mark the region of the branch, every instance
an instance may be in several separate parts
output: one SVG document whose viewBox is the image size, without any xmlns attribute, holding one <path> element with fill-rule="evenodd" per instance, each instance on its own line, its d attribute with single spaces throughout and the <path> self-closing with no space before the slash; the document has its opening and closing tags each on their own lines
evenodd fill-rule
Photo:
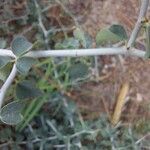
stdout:
<svg viewBox="0 0 150 150">
<path fill-rule="evenodd" d="M 5 95 L 7 91 L 7 90 L 13 81 L 15 77 L 17 72 L 16 65 L 17 64 L 14 64 L 11 72 L 7 79 L 3 85 L 0 90 L 0 108 L 1 108 Z"/>
<path fill-rule="evenodd" d="M 11 50 L 4 49 L 0 49 L 0 56 L 8 56 L 13 58 L 17 58 L 16 57 Z"/>
<path fill-rule="evenodd" d="M 127 49 L 130 49 L 135 41 L 141 28 L 142 24 L 142 22 L 145 16 L 148 9 L 149 1 L 150 0 L 142 0 L 142 2 L 141 6 L 140 11 L 137 22 L 136 23 L 131 35 L 127 45 Z"/>
<path fill-rule="evenodd" d="M 119 54 L 123 55 L 127 55 L 140 57 L 144 57 L 145 53 L 144 51 L 139 50 L 135 49 L 131 52 L 129 52 L 125 49 L 127 48 L 119 47 L 121 48 L 105 48 L 89 49 L 81 49 L 67 50 L 69 49 L 63 50 L 49 50 L 41 51 L 43 50 L 39 51 L 32 51 L 25 55 L 26 56 L 35 58 L 48 57 L 74 57 L 89 56 L 106 55 L 119 55 Z"/>
<path fill-rule="evenodd" d="M 134 56 L 144 58 L 145 54 L 145 51 L 140 50 L 133 48 L 132 47 L 132 51 L 127 51 L 125 47 L 120 47 L 116 48 L 102 48 L 84 49 L 75 49 L 69 50 L 71 49 L 61 50 L 43 50 L 31 51 L 24 55 L 24 56 L 28 57 L 37 58 L 56 57 L 73 57 L 90 56 L 107 55 L 123 55 Z M 0 49 L 0 56 L 9 56 L 13 58 L 15 58 L 15 56 L 11 51 L 11 50 Z"/>
</svg>

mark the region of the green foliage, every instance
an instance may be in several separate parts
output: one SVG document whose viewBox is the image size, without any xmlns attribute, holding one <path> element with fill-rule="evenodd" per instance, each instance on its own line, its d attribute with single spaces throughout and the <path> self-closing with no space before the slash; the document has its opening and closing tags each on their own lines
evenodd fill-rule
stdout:
<svg viewBox="0 0 150 150">
<path fill-rule="evenodd" d="M 112 44 L 120 41 L 125 40 L 127 39 L 127 35 L 125 29 L 124 30 L 123 26 L 119 25 L 112 25 L 111 27 L 102 29 L 102 30 L 97 33 L 96 40 L 97 45 L 101 45 Z"/>
<path fill-rule="evenodd" d="M 29 99 L 38 97 L 42 95 L 42 91 L 40 89 L 36 88 L 35 83 L 34 85 L 33 81 L 25 80 L 27 81 L 23 81 L 17 84 L 16 89 L 16 97 L 20 100 L 25 99 Z"/>
<path fill-rule="evenodd" d="M 29 42 L 28 42 L 26 38 L 21 36 L 19 36 L 15 38 L 12 42 L 12 43 L 11 47 L 14 54 L 19 57 L 23 55 L 29 51 L 32 47 L 32 44 Z"/>
<path fill-rule="evenodd" d="M 60 103 L 62 96 L 58 98 L 57 94 L 54 95 L 51 98 L 46 104 L 48 113 L 43 110 L 39 113 L 41 114 L 34 119 L 33 119 L 31 124 L 24 130 L 20 134 L 16 132 L 11 131 L 11 132 L 8 131 L 6 132 L 8 135 L 4 137 L 4 141 L 8 141 L 10 137 L 16 139 L 9 144 L 12 145 L 16 144 L 18 146 L 22 146 L 27 149 L 32 146 L 32 149 L 37 149 L 43 145 L 43 149 L 47 150 L 48 148 L 54 149 L 60 146 L 66 149 L 70 146 L 70 149 L 88 149 L 86 150 L 93 149 L 101 150 L 105 149 L 108 150 L 113 148 L 118 149 L 142 149 L 143 146 L 148 147 L 148 140 L 145 139 L 139 143 L 135 144 L 139 137 L 139 135 L 135 134 L 135 130 L 133 128 L 120 126 L 114 128 L 110 124 L 106 116 L 101 116 L 96 120 L 87 121 L 79 120 L 79 117 L 77 113 L 77 109 L 76 105 L 69 100 L 69 98 L 67 102 L 70 109 L 69 109 L 65 111 L 66 107 L 62 104 L 60 108 L 59 106 L 59 110 L 54 116 L 54 112 Z M 66 118 L 66 111 L 70 114 L 73 122 L 73 126 L 70 125 L 70 117 Z M 38 142 L 33 142 L 36 140 Z M 24 143 L 23 145 L 20 143 Z"/>
<path fill-rule="evenodd" d="M 127 36 L 127 34 L 123 26 L 114 24 L 115 25 L 112 25 L 109 29 L 111 32 L 119 37 L 120 37 L 121 41 L 122 40 L 129 38 Z"/>
<path fill-rule="evenodd" d="M 87 76 L 88 74 L 88 66 L 86 64 L 82 63 L 76 63 L 78 64 L 74 64 L 70 66 L 69 71 L 69 76 L 72 81 L 74 81 L 78 79 L 81 79 Z"/>
<path fill-rule="evenodd" d="M 10 57 L 6 57 L 0 56 L 0 69 L 1 69 L 5 66 L 10 62 L 11 62 L 12 59 Z"/>
<path fill-rule="evenodd" d="M 16 65 L 18 72 L 22 74 L 22 75 L 26 75 L 29 71 L 32 66 L 36 63 L 36 60 L 32 58 L 26 57 L 22 57 L 18 59 Z"/>
<path fill-rule="evenodd" d="M 12 66 L 12 64 L 10 63 L 6 64 L 8 65 L 2 66 L 4 67 L 0 69 L 0 80 L 5 81 L 8 76 L 10 73 Z"/>
<path fill-rule="evenodd" d="M 0 117 L 1 121 L 7 124 L 11 125 L 15 125 L 22 121 L 23 117 L 21 114 L 21 112 L 23 108 L 23 104 L 21 102 L 15 101 L 13 102 L 12 102 L 6 105 L 1 109 L 0 113 Z"/>
</svg>

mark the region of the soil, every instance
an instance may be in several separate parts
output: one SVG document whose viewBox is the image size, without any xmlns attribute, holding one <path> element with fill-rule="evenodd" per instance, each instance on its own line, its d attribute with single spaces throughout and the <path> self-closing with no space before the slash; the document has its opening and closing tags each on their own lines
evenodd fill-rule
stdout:
<svg viewBox="0 0 150 150">
<path fill-rule="evenodd" d="M 121 57 L 121 61 L 118 57 L 110 56 L 99 57 L 100 63 L 104 64 L 103 68 L 99 74 L 105 78 L 97 83 L 87 83 L 81 86 L 81 90 L 77 90 L 72 92 L 74 100 L 75 100 L 81 109 L 81 112 L 83 112 L 83 116 L 88 119 L 100 117 L 99 116 L 101 113 L 106 112 L 111 115 L 119 92 L 122 84 L 129 80 L 130 85 L 130 89 L 127 97 L 128 101 L 124 107 L 124 112 L 122 113 L 122 117 L 129 122 L 137 120 L 141 117 L 146 119 L 150 119 L 150 91 L 149 93 L 150 85 L 150 76 L 149 78 L 150 70 L 150 60 L 144 60 L 137 58 L 131 58 Z M 92 0 L 88 3 L 92 6 L 90 11 L 86 17 L 86 21 L 82 25 L 85 31 L 87 31 L 91 36 L 95 37 L 97 32 L 102 28 L 110 25 L 114 23 L 118 23 L 123 25 L 127 29 L 129 36 L 131 32 L 137 19 L 140 5 L 140 1 L 134 0 L 127 0 L 129 1 L 123 0 Z M 81 13 L 77 15 L 82 15 Z M 129 114 L 133 114 L 132 116 Z"/>
</svg>

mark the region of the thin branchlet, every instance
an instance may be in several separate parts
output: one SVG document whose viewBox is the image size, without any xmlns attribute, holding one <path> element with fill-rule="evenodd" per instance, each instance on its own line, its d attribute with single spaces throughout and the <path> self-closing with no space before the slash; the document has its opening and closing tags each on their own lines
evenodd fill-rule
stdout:
<svg viewBox="0 0 150 150">
<path fill-rule="evenodd" d="M 131 49 L 131 48 L 133 45 L 138 35 L 138 34 L 141 29 L 142 25 L 142 21 L 143 21 L 146 15 L 148 8 L 149 4 L 149 0 L 141 0 L 141 6 L 138 18 L 133 30 L 129 39 L 129 40 L 127 44 L 127 48 L 128 50 Z"/>
</svg>

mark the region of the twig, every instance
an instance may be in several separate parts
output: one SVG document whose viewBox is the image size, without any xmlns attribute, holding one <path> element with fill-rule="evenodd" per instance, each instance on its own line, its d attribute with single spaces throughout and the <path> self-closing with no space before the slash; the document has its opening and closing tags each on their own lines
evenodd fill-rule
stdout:
<svg viewBox="0 0 150 150">
<path fill-rule="evenodd" d="M 127 45 L 127 49 L 130 49 L 134 43 L 137 37 L 142 25 L 142 22 L 146 14 L 148 8 L 149 2 L 149 0 L 142 0 L 142 2 L 141 6 L 140 11 L 137 22 L 136 23 L 131 35 Z"/>
<path fill-rule="evenodd" d="M 150 136 L 150 133 L 147 134 L 141 138 L 137 141 L 136 140 L 135 144 L 138 144 L 146 138 Z"/>
<path fill-rule="evenodd" d="M 17 72 L 16 65 L 17 64 L 14 64 L 11 72 L 7 79 L 3 85 L 0 90 L 0 108 L 1 108 L 5 95 L 7 90 L 13 81 L 13 80 L 15 77 Z"/>
<path fill-rule="evenodd" d="M 52 121 L 47 120 L 46 122 L 48 126 L 50 126 L 53 131 L 54 131 L 57 136 L 60 136 L 60 133 L 59 132 L 51 122 Z"/>
<path fill-rule="evenodd" d="M 0 143 L 0 148 L 8 146 L 13 144 L 24 145 L 28 144 L 30 142 L 28 141 L 17 142 L 13 141 L 9 141 L 9 142 L 1 144 Z M 32 144 L 40 142 L 44 140 L 48 142 L 49 141 L 58 139 L 57 138 L 57 136 L 54 136 L 52 137 L 43 138 L 39 139 L 40 138 L 32 140 L 31 139 L 30 143 L 34 143 Z"/>
</svg>

